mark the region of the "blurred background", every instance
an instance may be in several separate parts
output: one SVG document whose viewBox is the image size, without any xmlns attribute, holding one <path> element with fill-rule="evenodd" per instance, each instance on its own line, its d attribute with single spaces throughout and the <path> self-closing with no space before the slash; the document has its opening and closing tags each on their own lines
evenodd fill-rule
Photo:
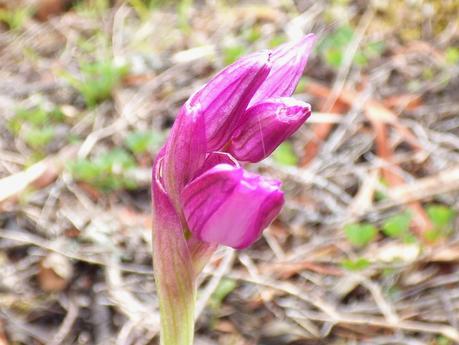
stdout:
<svg viewBox="0 0 459 345">
<path fill-rule="evenodd" d="M 312 104 L 313 115 L 297 134 L 265 161 L 247 168 L 283 179 L 287 202 L 280 216 L 253 247 L 245 251 L 219 250 L 200 278 L 196 344 L 250 345 L 255 344 L 360 344 L 459 345 L 459 149 L 459 4 L 458 0 L 328 1 L 286 0 L 255 1 L 193 0 L 170 1 L 164 0 L 2 0 L 0 10 L 0 345 L 41 344 L 157 344 L 159 319 L 151 263 L 150 166 L 183 101 L 218 70 L 243 55 L 315 32 L 319 39 L 294 96 Z"/>
</svg>

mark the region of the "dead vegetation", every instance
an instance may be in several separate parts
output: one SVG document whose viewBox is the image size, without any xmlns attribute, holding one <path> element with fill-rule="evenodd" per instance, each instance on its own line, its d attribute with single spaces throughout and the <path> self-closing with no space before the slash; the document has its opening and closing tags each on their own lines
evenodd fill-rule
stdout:
<svg viewBox="0 0 459 345">
<path fill-rule="evenodd" d="M 133 1 L 112 3 L 100 0 L 71 3 L 54 0 L 0 5 L 0 303 L 0 345 L 27 344 L 156 344 L 159 320 L 151 266 L 149 179 L 151 163 L 181 103 L 216 71 L 242 54 L 269 47 L 312 31 L 321 38 L 295 96 L 311 103 L 315 112 L 303 129 L 271 158 L 252 168 L 282 178 L 288 201 L 279 218 L 254 247 L 243 253 L 221 248 L 203 274 L 198 299 L 197 344 L 459 344 L 459 226 L 456 214 L 459 209 L 459 26 L 453 0 L 449 12 L 437 1 L 415 2 L 395 1 L 386 6 L 352 1 L 311 2 L 307 1 L 236 2 L 213 1 Z"/>
</svg>

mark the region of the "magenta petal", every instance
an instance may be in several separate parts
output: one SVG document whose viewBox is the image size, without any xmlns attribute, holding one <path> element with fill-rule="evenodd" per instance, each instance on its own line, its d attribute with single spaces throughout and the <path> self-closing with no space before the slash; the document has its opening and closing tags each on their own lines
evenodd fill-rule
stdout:
<svg viewBox="0 0 459 345">
<path fill-rule="evenodd" d="M 281 97 L 287 97 L 292 95 L 302 75 L 307 63 L 315 38 L 315 34 L 308 34 L 300 40 L 286 43 L 273 50 L 271 56 L 272 67 L 268 77 L 255 94 L 250 103 L 251 106 L 266 98 Z"/>
<path fill-rule="evenodd" d="M 219 150 L 226 144 L 245 110 L 250 100 L 269 73 L 270 68 L 268 64 L 269 54 L 266 52 L 260 52 L 241 59 L 227 67 L 215 76 L 206 84 L 189 98 L 187 104 L 191 107 L 196 107 L 200 108 L 205 120 L 205 124 L 208 148 L 208 151 Z"/>
<path fill-rule="evenodd" d="M 202 174 L 208 170 L 219 164 L 227 164 L 236 167 L 240 167 L 239 162 L 233 157 L 228 153 L 226 152 L 215 151 L 208 154 L 202 166 L 194 176 L 198 176 Z"/>
<path fill-rule="evenodd" d="M 182 188 L 195 174 L 198 169 L 200 169 L 206 157 L 206 142 L 204 118 L 198 108 L 192 108 L 186 103 L 181 109 L 174 124 L 167 142 L 165 148 L 164 166 L 162 170 L 165 186 L 171 200 L 176 208 L 179 209 L 180 200 L 179 196 Z"/>
<path fill-rule="evenodd" d="M 290 98 L 275 98 L 263 101 L 248 109 L 243 118 L 242 125 L 235 133 L 228 151 L 238 160 L 252 162 L 257 162 L 269 156 L 283 141 L 289 137 L 304 123 L 311 113 L 311 109 L 309 104 Z"/>
<path fill-rule="evenodd" d="M 259 238 L 264 228 L 268 226 L 278 214 L 284 202 L 283 193 L 280 189 L 281 182 L 247 172 L 242 169 L 226 164 L 218 164 L 193 181 L 184 188 L 182 195 L 185 217 L 190 230 L 198 239 L 209 243 L 221 244 L 239 249 L 248 247 Z"/>
</svg>

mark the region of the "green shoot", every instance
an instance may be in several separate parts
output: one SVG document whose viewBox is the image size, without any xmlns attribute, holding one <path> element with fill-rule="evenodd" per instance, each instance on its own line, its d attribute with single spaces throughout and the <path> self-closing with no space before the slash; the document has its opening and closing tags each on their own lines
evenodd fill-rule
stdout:
<svg viewBox="0 0 459 345">
<path fill-rule="evenodd" d="M 344 231 L 347 239 L 353 246 L 358 247 L 364 247 L 375 240 L 378 234 L 377 228 L 370 224 L 366 223 L 356 223 L 354 224 L 349 224 L 344 227 Z"/>
<path fill-rule="evenodd" d="M 62 72 L 61 75 L 70 85 L 80 92 L 83 97 L 86 104 L 89 108 L 93 108 L 101 102 L 110 98 L 113 90 L 121 81 L 124 76 L 128 73 L 128 68 L 124 65 L 120 66 L 116 64 L 111 60 L 105 60 L 92 63 L 80 63 L 80 76 L 75 76 L 67 72 Z"/>
</svg>

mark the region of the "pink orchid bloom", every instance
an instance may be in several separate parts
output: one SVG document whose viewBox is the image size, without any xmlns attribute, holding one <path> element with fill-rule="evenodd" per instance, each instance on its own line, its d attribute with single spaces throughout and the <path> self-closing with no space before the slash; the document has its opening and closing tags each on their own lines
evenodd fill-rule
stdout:
<svg viewBox="0 0 459 345">
<path fill-rule="evenodd" d="M 190 97 L 181 108 L 165 145 L 158 155 L 153 168 L 153 225 L 154 261 L 162 319 L 162 344 L 191 344 L 193 331 L 179 331 L 188 317 L 188 324 L 193 314 L 189 293 L 194 296 L 194 279 L 219 244 L 239 249 L 246 248 L 255 242 L 280 211 L 285 201 L 280 181 L 258 175 L 244 170 L 238 162 L 258 162 L 267 157 L 302 125 L 311 114 L 310 105 L 290 97 L 293 93 L 303 73 L 315 37 L 311 33 L 298 41 L 284 44 L 272 51 L 253 53 L 226 67 Z M 171 300 L 181 309 L 177 313 L 171 305 Z"/>
</svg>

